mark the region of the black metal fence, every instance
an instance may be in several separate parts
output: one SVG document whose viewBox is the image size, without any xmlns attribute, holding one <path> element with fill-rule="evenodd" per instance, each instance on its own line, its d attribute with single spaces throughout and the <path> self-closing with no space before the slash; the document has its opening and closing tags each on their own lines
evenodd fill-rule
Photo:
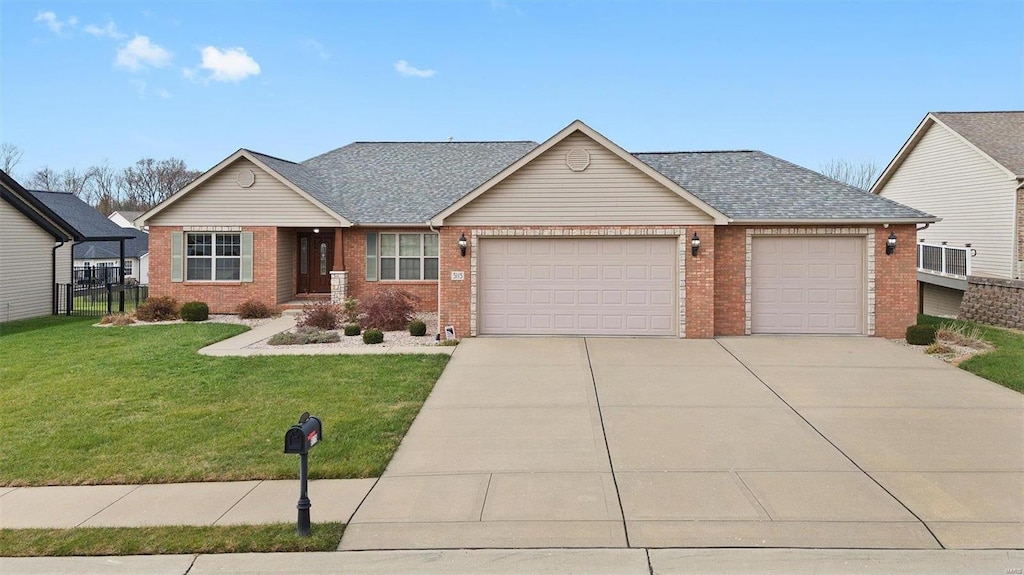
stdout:
<svg viewBox="0 0 1024 575">
<path fill-rule="evenodd" d="M 54 284 L 54 313 L 59 315 L 80 316 L 101 316 L 121 312 L 132 312 L 142 303 L 148 298 L 148 285 L 125 285 L 118 283 L 108 283 L 99 285 L 71 283 L 69 284 Z"/>
<path fill-rule="evenodd" d="M 104 286 L 108 284 L 121 284 L 123 276 L 121 267 L 117 266 L 103 266 L 103 265 L 91 266 L 87 265 L 82 267 L 74 267 L 72 270 L 72 283 L 80 287 L 91 287 Z"/>
</svg>

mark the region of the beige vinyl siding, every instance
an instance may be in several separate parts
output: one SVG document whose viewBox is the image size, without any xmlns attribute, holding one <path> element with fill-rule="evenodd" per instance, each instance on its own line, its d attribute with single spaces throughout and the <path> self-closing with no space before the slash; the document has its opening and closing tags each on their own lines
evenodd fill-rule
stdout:
<svg viewBox="0 0 1024 575">
<path fill-rule="evenodd" d="M 575 133 L 545 152 L 448 218 L 444 225 L 643 225 L 706 223 L 713 221 L 708 215 L 585 135 Z M 566 155 L 571 149 L 586 149 L 590 155 L 590 164 L 584 171 L 574 172 L 566 164 Z"/>
<path fill-rule="evenodd" d="M 338 221 L 290 188 L 246 159 L 240 158 L 149 220 L 147 224 L 153 226 L 196 226 L 200 225 L 221 226 L 287 226 L 304 227 L 337 225 Z M 255 174 L 255 182 L 250 188 L 242 188 L 237 181 L 237 173 L 243 169 L 251 169 Z"/>
<path fill-rule="evenodd" d="M 51 276 L 52 248 L 55 244 L 54 238 L 5 201 L 0 200 L 0 323 L 51 314 L 52 308 L 52 281 Z M 64 275 L 70 276 L 69 269 Z"/>
<path fill-rule="evenodd" d="M 295 296 L 296 270 L 296 251 L 297 235 L 295 230 L 280 229 L 277 236 L 277 303 L 281 304 L 290 301 Z"/>
<path fill-rule="evenodd" d="M 943 220 L 918 233 L 918 239 L 935 244 L 945 241 L 953 247 L 971 243 L 977 254 L 972 260 L 972 274 L 1009 279 L 1013 274 L 1014 210 L 1014 183 L 1006 173 L 947 129 L 937 124 L 930 127 L 879 193 L 884 197 L 937 216 Z"/>
<path fill-rule="evenodd" d="M 71 283 L 73 259 L 73 246 L 74 242 L 68 242 L 56 250 L 56 283 Z M 47 263 L 51 262 L 51 257 L 47 256 Z M 51 236 L 51 242 L 53 241 Z"/>
<path fill-rule="evenodd" d="M 948 317 L 952 318 L 958 315 L 960 306 L 964 293 L 963 291 L 926 283 L 922 283 L 921 288 L 923 291 L 923 313 L 935 316 Z"/>
</svg>

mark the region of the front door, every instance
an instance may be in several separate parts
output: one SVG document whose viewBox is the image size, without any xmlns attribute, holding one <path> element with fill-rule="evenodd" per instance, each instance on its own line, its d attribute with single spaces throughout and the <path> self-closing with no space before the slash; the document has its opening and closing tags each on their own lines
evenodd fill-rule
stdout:
<svg viewBox="0 0 1024 575">
<path fill-rule="evenodd" d="M 333 235 L 306 233 L 299 233 L 298 238 L 298 270 L 297 293 L 330 293 L 330 273 L 333 261 Z"/>
</svg>

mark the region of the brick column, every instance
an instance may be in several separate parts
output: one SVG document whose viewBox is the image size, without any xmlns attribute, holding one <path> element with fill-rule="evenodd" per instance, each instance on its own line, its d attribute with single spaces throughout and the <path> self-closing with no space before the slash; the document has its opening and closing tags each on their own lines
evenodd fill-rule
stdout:
<svg viewBox="0 0 1024 575">
<path fill-rule="evenodd" d="M 686 299 L 685 305 L 686 317 L 686 338 L 710 338 L 714 337 L 715 317 L 715 307 L 714 303 L 715 287 L 715 227 L 711 225 L 687 226 L 686 231 L 685 251 Z M 696 231 L 701 242 L 697 257 L 691 254 L 690 240 Z"/>
</svg>

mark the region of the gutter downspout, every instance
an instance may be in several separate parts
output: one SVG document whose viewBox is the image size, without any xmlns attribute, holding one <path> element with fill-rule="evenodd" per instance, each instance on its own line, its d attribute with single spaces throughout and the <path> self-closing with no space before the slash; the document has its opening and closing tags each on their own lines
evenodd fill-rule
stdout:
<svg viewBox="0 0 1024 575">
<path fill-rule="evenodd" d="M 52 315 L 58 315 L 58 300 L 59 296 L 56 278 L 56 251 L 64 245 L 65 241 L 62 240 L 52 248 L 51 261 L 51 283 L 53 287 L 52 304 Z"/>
<path fill-rule="evenodd" d="M 439 261 L 439 274 L 437 286 L 437 305 L 438 309 L 437 318 L 437 329 L 436 333 L 439 337 L 442 332 L 441 309 L 441 271 L 440 260 L 441 262 L 440 252 L 442 248 L 440 244 L 440 232 L 432 226 L 432 222 L 428 219 L 427 224 L 432 233 L 437 233 L 439 237 L 438 241 Z"/>
</svg>

